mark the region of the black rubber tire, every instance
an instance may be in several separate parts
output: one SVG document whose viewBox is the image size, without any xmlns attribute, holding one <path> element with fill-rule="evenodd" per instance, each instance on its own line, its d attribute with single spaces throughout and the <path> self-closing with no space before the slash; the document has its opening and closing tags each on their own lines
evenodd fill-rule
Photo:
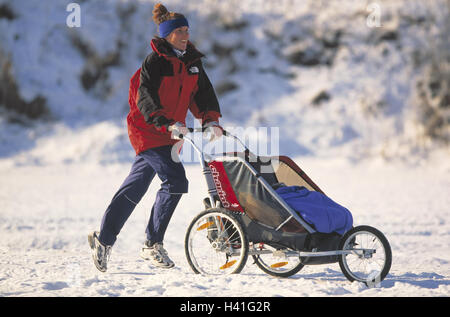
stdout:
<svg viewBox="0 0 450 317">
<path fill-rule="evenodd" d="M 342 238 L 339 245 L 339 250 L 343 250 L 343 248 L 349 239 L 354 239 L 355 234 L 367 232 L 375 236 L 379 240 L 383 247 L 385 252 L 385 259 L 384 264 L 379 275 L 371 280 L 367 280 L 357 279 L 348 268 L 346 264 L 346 255 L 339 256 L 339 264 L 342 271 L 345 276 L 348 280 L 352 282 L 356 280 L 364 283 L 368 286 L 372 286 L 382 281 L 387 275 L 391 267 L 392 261 L 392 253 L 390 245 L 387 239 L 382 232 L 375 228 L 370 226 L 362 225 L 353 228 L 346 233 Z"/>
<path fill-rule="evenodd" d="M 278 277 L 285 278 L 289 277 L 299 272 L 304 266 L 301 262 L 296 266 L 290 270 L 283 272 L 278 272 L 270 270 L 263 264 L 261 263 L 260 258 L 258 255 L 252 255 L 256 265 L 264 272 L 272 276 Z"/>
<path fill-rule="evenodd" d="M 190 234 L 194 226 L 199 219 L 208 215 L 216 213 L 221 214 L 232 219 L 237 228 L 238 232 L 240 232 L 239 236 L 241 241 L 241 247 L 243 255 L 237 266 L 233 270 L 230 274 L 236 274 L 240 273 L 245 266 L 248 258 L 248 254 L 249 248 L 248 238 L 244 227 L 238 215 L 228 210 L 220 208 L 211 208 L 206 210 L 199 213 L 191 222 L 186 232 L 185 239 L 185 254 L 189 265 L 195 273 L 199 274 L 201 273 L 197 268 L 192 260 L 191 255 L 189 249 L 189 240 Z"/>
</svg>

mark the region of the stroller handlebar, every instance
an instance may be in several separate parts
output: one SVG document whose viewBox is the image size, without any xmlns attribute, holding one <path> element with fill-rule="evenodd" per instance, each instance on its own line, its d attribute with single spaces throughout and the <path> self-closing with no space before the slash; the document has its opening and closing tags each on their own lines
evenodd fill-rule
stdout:
<svg viewBox="0 0 450 317">
<path fill-rule="evenodd" d="M 199 128 L 188 128 L 190 127 L 187 128 L 190 133 L 198 132 L 202 132 L 202 133 L 206 131 L 209 128 L 203 128 L 205 127 Z M 222 130 L 222 134 L 225 136 L 229 136 L 227 131 L 223 129 Z"/>
<path fill-rule="evenodd" d="M 190 133 L 201 132 L 201 133 L 205 132 L 208 128 L 203 128 L 205 127 L 199 128 L 192 128 L 188 127 L 187 129 L 189 132 Z M 234 137 L 226 131 L 227 130 L 222 129 L 222 135 L 225 136 L 229 136 Z M 182 139 L 184 138 L 184 135 L 180 133 L 179 135 L 176 135 L 177 138 Z"/>
<path fill-rule="evenodd" d="M 250 152 L 250 151 L 243 141 L 242 142 L 239 138 L 223 129 L 222 130 L 222 136 L 230 137 L 235 139 L 244 147 L 246 152 Z M 186 140 L 193 145 L 196 150 L 200 152 L 198 153 L 203 153 L 203 151 L 196 146 L 193 140 L 185 135 L 181 134 L 178 135 L 177 138 Z M 199 132 L 203 133 L 208 129 L 206 128 L 192 128 L 188 127 L 187 130 L 191 133 Z"/>
</svg>

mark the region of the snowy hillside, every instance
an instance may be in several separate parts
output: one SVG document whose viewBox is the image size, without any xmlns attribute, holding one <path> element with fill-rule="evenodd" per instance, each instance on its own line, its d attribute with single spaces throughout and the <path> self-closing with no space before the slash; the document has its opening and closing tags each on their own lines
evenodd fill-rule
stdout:
<svg viewBox="0 0 450 317">
<path fill-rule="evenodd" d="M 184 235 L 191 219 L 201 210 L 206 191 L 199 166 L 185 160 L 191 191 L 183 197 L 166 234 L 165 246 L 176 264 L 174 270 L 162 271 L 150 267 L 137 256 L 159 182 L 156 178 L 149 191 L 125 225 L 114 248 L 109 273 L 102 274 L 93 267 L 86 239 L 87 233 L 98 228 L 106 206 L 129 171 L 134 154 L 128 140 L 126 122 L 129 79 L 151 50 L 149 42 L 157 30 L 150 17 L 155 0 L 80 0 L 81 27 L 67 27 L 67 0 L 0 0 L 0 296 L 243 296 L 450 296 L 450 44 L 448 38 L 450 18 L 448 1 L 390 0 L 367 1 L 341 0 L 319 1 L 282 0 L 276 1 L 250 0 L 167 0 L 162 2 L 171 10 L 186 14 L 191 26 L 191 40 L 207 57 L 203 62 L 220 99 L 223 126 L 240 132 L 255 152 L 266 151 L 262 144 L 270 143 L 269 154 L 289 154 L 328 195 L 351 210 L 356 224 L 368 224 L 383 231 L 391 243 L 393 254 L 392 270 L 383 283 L 374 288 L 346 281 L 337 264 L 307 267 L 289 279 L 276 279 L 265 274 L 249 261 L 242 274 L 218 278 L 192 274 L 184 256 Z"/>
<path fill-rule="evenodd" d="M 449 89 L 450 50 L 447 31 L 449 27 L 449 6 L 447 1 L 378 1 L 378 12 L 366 1 L 257 1 L 184 1 L 170 0 L 165 3 L 172 10 L 183 12 L 191 22 L 191 40 L 206 55 L 205 64 L 220 100 L 224 126 L 243 127 L 276 127 L 280 129 L 280 151 L 287 154 L 349 156 L 356 159 L 381 155 L 388 159 L 426 153 L 437 148 L 447 149 L 450 138 Z M 81 27 L 68 28 L 66 21 L 68 14 L 65 1 L 9 1 L 1 0 L 0 26 L 3 104 L 0 108 L 2 121 L 0 143 L 2 153 L 15 154 L 41 144 L 41 139 L 62 134 L 77 139 L 78 133 L 92 133 L 97 146 L 78 145 L 78 159 L 92 156 L 92 150 L 101 152 L 105 160 L 128 159 L 131 155 L 124 126 L 127 109 L 128 80 L 150 51 L 149 42 L 157 30 L 150 17 L 154 1 L 83 1 L 80 6 Z M 17 112 L 33 117 L 51 118 L 44 128 L 33 125 L 27 129 L 6 123 L 27 121 Z M 107 124 L 110 134 L 95 133 Z M 111 158 L 111 148 L 122 153 L 116 158 Z M 41 155 L 35 153 L 26 160 L 41 160 Z"/>
</svg>

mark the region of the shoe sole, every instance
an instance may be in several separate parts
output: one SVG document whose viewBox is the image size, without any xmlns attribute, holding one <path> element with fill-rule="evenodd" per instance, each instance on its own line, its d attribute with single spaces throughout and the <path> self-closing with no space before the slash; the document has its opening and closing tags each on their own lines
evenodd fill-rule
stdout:
<svg viewBox="0 0 450 317">
<path fill-rule="evenodd" d="M 166 265 L 161 265 L 157 263 L 153 262 L 151 258 L 147 257 L 141 252 L 140 257 L 141 255 L 141 258 L 147 261 L 148 261 L 154 266 L 158 268 L 162 268 L 167 269 L 173 268 L 175 265 L 176 264 Z"/>
<path fill-rule="evenodd" d="M 95 248 L 94 235 L 95 234 L 91 233 L 88 236 L 88 241 L 89 245 L 92 250 Z"/>
<path fill-rule="evenodd" d="M 169 269 L 174 267 L 176 265 L 165 266 L 161 266 L 157 264 L 154 264 L 156 263 L 150 261 L 153 266 L 157 268 Z"/>
</svg>

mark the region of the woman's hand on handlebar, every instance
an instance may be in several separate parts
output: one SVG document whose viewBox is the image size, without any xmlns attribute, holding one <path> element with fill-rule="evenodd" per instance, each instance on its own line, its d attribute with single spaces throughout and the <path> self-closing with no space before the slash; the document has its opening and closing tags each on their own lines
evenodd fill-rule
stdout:
<svg viewBox="0 0 450 317">
<path fill-rule="evenodd" d="M 189 129 L 182 123 L 180 122 L 176 122 L 176 123 L 169 126 L 168 131 L 171 132 L 171 138 L 174 139 L 182 139 L 185 134 L 189 133 Z"/>
</svg>

